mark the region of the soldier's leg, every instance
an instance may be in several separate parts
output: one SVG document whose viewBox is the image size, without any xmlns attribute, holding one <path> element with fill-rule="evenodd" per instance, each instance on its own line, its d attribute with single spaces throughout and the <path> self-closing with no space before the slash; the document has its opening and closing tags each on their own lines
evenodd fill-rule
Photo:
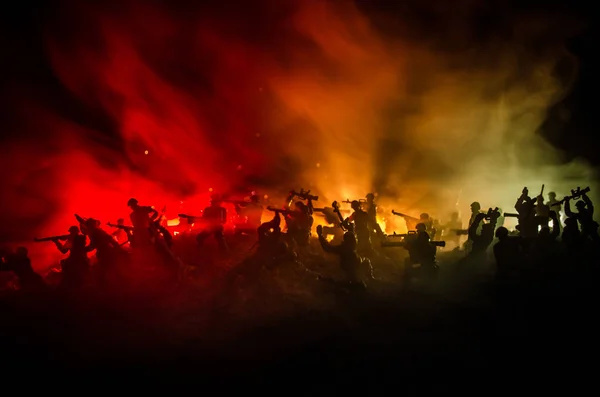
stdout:
<svg viewBox="0 0 600 397">
<path fill-rule="evenodd" d="M 218 227 L 214 232 L 214 236 L 217 241 L 218 244 L 220 249 L 224 252 L 228 251 L 228 247 L 225 240 L 223 227 Z"/>
<path fill-rule="evenodd" d="M 199 245 L 202 245 L 207 237 L 210 235 L 210 232 L 203 230 L 196 236 L 196 240 Z"/>
</svg>

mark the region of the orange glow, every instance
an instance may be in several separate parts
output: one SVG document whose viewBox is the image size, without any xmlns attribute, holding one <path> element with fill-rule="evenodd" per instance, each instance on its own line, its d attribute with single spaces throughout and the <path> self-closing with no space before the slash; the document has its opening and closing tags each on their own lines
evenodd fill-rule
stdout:
<svg viewBox="0 0 600 397">
<path fill-rule="evenodd" d="M 430 39 L 429 27 L 416 26 L 409 16 L 399 16 L 399 32 L 383 32 L 381 21 L 350 1 L 266 1 L 267 7 L 245 6 L 259 18 L 241 18 L 230 11 L 186 8 L 186 15 L 159 2 L 125 1 L 123 7 L 108 7 L 99 2 L 70 2 L 55 13 L 62 16 L 45 24 L 46 47 L 54 74 L 63 85 L 65 97 L 58 100 L 40 95 L 16 96 L 10 100 L 23 122 L 15 129 L 20 137 L 0 146 L 0 176 L 6 188 L 0 198 L 0 208 L 5 208 L 4 224 L 11 225 L 10 242 L 30 242 L 32 238 L 63 233 L 75 222 L 74 213 L 106 222 L 129 217 L 128 198 L 137 198 L 142 205 L 167 206 L 168 226 L 180 212 L 198 216 L 209 203 L 211 192 L 227 193 L 251 187 L 279 207 L 288 189 L 306 187 L 319 196 L 319 206 L 330 206 L 333 200 L 364 198 L 369 191 L 378 191 L 377 203 L 387 211 L 377 219 L 384 230 L 404 232 L 405 221 L 388 213 L 392 208 L 416 216 L 423 211 L 438 219 L 457 209 L 467 215 L 472 200 L 488 206 L 510 209 L 523 186 L 540 186 L 540 180 L 559 194 L 596 178 L 593 169 L 577 160 L 562 166 L 560 155 L 536 133 L 550 107 L 568 88 L 568 81 L 559 81 L 554 66 L 577 68 L 562 46 L 560 26 L 543 18 L 513 21 L 515 42 L 492 39 L 454 53 L 436 48 L 464 48 L 463 39 L 471 36 L 464 26 L 465 10 L 457 6 L 456 18 L 447 16 L 449 30 L 457 36 L 440 43 Z M 35 266 L 44 254 L 55 260 L 60 256 L 51 244 L 28 244 Z M 530 56 L 521 44 L 543 40 L 547 36 L 555 38 L 545 51 Z M 54 104 L 74 100 L 83 109 L 80 115 L 58 110 Z M 272 219 L 273 214 L 265 211 L 263 221 Z M 45 132 L 32 140 L 31 131 Z"/>
<path fill-rule="evenodd" d="M 174 218 L 176 219 L 168 219 L 166 223 L 168 227 L 172 227 L 179 226 L 180 224 L 180 219 L 178 218 Z"/>
</svg>

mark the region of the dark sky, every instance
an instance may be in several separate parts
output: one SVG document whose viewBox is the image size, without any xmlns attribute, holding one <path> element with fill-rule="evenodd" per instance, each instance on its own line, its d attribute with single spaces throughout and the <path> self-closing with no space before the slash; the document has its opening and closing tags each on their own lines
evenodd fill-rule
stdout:
<svg viewBox="0 0 600 397">
<path fill-rule="evenodd" d="M 53 18 L 66 17 L 57 14 L 57 2 L 26 0 L 14 3 L 1 14 L 2 44 L 3 57 L 2 68 L 2 112 L 0 121 L 4 132 L 3 136 L 9 136 L 16 131 L 22 136 L 23 131 L 18 129 L 20 115 L 13 111 L 12 105 L 19 96 L 35 95 L 50 97 L 53 105 L 70 118 L 82 123 L 97 126 L 108 134 L 112 129 L 109 120 L 82 105 L 68 94 L 54 76 L 44 53 L 43 33 L 47 22 Z M 480 34 L 484 35 L 501 22 L 504 14 L 518 12 L 547 12 L 551 10 L 559 10 L 567 15 L 577 15 L 588 22 L 584 33 L 572 38 L 568 44 L 568 49 L 580 59 L 580 71 L 578 79 L 569 96 L 551 112 L 549 119 L 542 132 L 553 144 L 563 149 L 571 156 L 582 155 L 598 164 L 596 152 L 599 143 L 595 101 L 598 84 L 597 69 L 597 28 L 593 2 L 562 1 L 526 2 L 500 2 L 488 1 L 479 21 Z M 421 23 L 429 23 L 438 27 L 442 21 L 433 21 L 425 2 L 369 1 L 360 0 L 360 6 L 370 13 L 393 16 L 395 12 L 406 12 L 410 10 Z M 227 12 L 235 6 L 235 2 L 216 2 L 215 7 Z M 252 7 L 245 6 L 238 14 L 244 17 L 251 16 Z M 558 114 L 567 110 L 571 116 L 567 122 L 561 120 Z M 173 6 L 185 14 L 185 2 Z M 32 139 L 37 131 L 25 131 Z M 202 7 L 212 7 L 204 1 Z"/>
</svg>

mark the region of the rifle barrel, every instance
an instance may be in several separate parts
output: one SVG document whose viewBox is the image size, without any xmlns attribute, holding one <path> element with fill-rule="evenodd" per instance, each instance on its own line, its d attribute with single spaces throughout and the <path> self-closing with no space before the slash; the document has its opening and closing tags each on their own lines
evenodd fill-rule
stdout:
<svg viewBox="0 0 600 397">
<path fill-rule="evenodd" d="M 44 242 L 58 240 L 65 240 L 69 238 L 71 236 L 69 235 L 59 235 L 57 236 L 53 236 L 41 238 L 34 238 L 34 242 Z"/>
</svg>

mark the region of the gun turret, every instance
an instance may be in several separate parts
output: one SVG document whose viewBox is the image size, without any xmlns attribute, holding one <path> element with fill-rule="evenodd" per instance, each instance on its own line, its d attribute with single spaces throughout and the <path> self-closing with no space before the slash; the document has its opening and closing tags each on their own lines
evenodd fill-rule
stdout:
<svg viewBox="0 0 600 397">
<path fill-rule="evenodd" d="M 568 196 L 557 202 L 552 204 L 552 206 L 557 206 L 561 205 L 567 200 L 572 200 L 577 199 L 583 195 L 589 193 L 591 188 L 587 187 L 584 189 L 579 188 L 581 187 L 577 187 L 577 189 L 572 189 L 571 192 L 571 196 Z"/>
<path fill-rule="evenodd" d="M 68 235 L 63 235 L 53 236 L 41 238 L 34 238 L 34 242 L 39 242 L 58 241 L 65 241 L 71 236 L 67 234 Z"/>
<path fill-rule="evenodd" d="M 397 212 L 394 210 L 392 210 L 392 214 L 398 216 L 405 218 L 411 219 L 417 221 L 415 220 L 419 220 L 419 218 L 417 218 L 398 212 Z"/>
<path fill-rule="evenodd" d="M 290 191 L 290 196 L 296 196 L 304 200 L 318 201 L 319 197 L 314 195 L 310 194 L 310 190 L 308 190 L 300 189 L 300 192 L 293 191 L 295 190 Z"/>
</svg>

